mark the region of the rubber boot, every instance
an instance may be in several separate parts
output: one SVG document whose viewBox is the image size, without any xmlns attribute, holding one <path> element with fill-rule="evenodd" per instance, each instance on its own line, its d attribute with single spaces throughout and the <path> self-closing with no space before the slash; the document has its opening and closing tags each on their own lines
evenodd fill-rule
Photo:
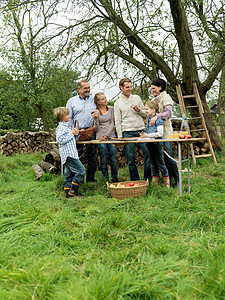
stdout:
<svg viewBox="0 0 225 300">
<path fill-rule="evenodd" d="M 64 192 L 65 190 L 66 197 L 69 197 L 68 193 L 69 193 L 70 188 L 66 187 L 64 187 Z"/>
<path fill-rule="evenodd" d="M 152 176 L 152 184 L 159 184 L 159 176 Z"/>
<path fill-rule="evenodd" d="M 85 197 L 80 193 L 78 191 L 80 185 L 78 183 L 72 182 L 72 185 L 68 193 L 68 196 L 73 197 Z"/>
<path fill-rule="evenodd" d="M 169 176 L 163 176 L 163 181 L 166 187 L 169 188 L 170 188 L 170 180 Z"/>
</svg>

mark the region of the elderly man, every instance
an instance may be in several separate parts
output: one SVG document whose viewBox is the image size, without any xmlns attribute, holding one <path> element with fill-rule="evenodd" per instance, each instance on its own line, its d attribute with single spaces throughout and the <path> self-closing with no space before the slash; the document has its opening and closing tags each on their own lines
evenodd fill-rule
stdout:
<svg viewBox="0 0 225 300">
<path fill-rule="evenodd" d="M 75 120 L 78 120 L 79 124 L 79 129 L 85 129 L 94 126 L 94 116 L 92 117 L 91 113 L 96 110 L 96 106 L 94 102 L 94 99 L 92 95 L 90 95 L 90 86 L 87 80 L 83 79 L 77 83 L 78 95 L 73 97 L 69 99 L 66 106 L 69 110 L 71 115 L 71 122 L 74 126 Z M 87 159 L 87 163 L 86 182 L 93 182 L 97 181 L 94 178 L 97 167 L 96 149 L 96 145 L 91 144 L 87 146 L 86 155 Z M 82 145 L 77 145 L 78 151 L 84 148 Z M 95 131 L 91 139 L 96 139 Z"/>
<path fill-rule="evenodd" d="M 118 138 L 125 137 L 123 138 L 134 137 L 140 137 L 139 133 L 146 129 L 145 128 L 143 117 L 146 117 L 145 109 L 140 97 L 137 95 L 132 95 L 132 85 L 131 80 L 127 78 L 122 78 L 119 83 L 119 87 L 122 92 L 119 99 L 114 103 L 115 124 Z M 140 179 L 135 159 L 135 144 L 131 143 L 125 145 L 125 149 L 127 158 L 128 168 L 129 168 L 130 180 L 140 180 Z M 139 143 L 138 145 L 141 149 L 143 153 L 144 157 L 144 178 L 151 180 L 151 167 L 149 157 L 148 149 L 146 143 Z"/>
</svg>

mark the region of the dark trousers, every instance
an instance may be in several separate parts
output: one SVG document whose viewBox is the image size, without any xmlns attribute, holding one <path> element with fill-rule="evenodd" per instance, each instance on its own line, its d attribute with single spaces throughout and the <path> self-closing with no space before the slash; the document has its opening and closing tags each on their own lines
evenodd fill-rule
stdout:
<svg viewBox="0 0 225 300">
<path fill-rule="evenodd" d="M 87 164 L 86 177 L 86 181 L 93 181 L 97 168 L 97 161 L 96 148 L 97 148 L 95 144 L 91 144 L 87 145 L 77 144 L 77 148 L 79 155 L 80 159 L 84 152 L 87 159 Z M 91 140 L 95 140 L 96 138 L 96 133 L 94 132 L 91 138 Z"/>
<path fill-rule="evenodd" d="M 118 171 L 116 157 L 116 146 L 115 146 L 112 144 L 99 144 L 97 145 L 100 157 L 101 172 L 106 179 L 109 179 L 108 168 L 107 163 L 108 165 L 108 158 L 109 160 L 110 165 L 111 169 L 111 172 L 112 182 L 117 182 L 118 180 Z"/>
<path fill-rule="evenodd" d="M 126 145 L 125 146 L 125 150 L 127 158 L 128 168 L 129 170 L 130 180 L 134 181 L 136 180 L 140 180 L 135 158 L 135 144 L 131 143 L 130 143 Z M 149 156 L 149 152 L 146 143 L 137 143 L 138 147 L 142 150 L 144 158 L 144 179 L 149 179 L 150 183 L 152 178 L 151 171 L 151 166 Z M 124 138 L 131 137 L 140 137 L 139 133 L 143 132 L 142 131 L 142 130 L 138 131 L 131 131 L 123 132 L 122 134 Z"/>
<path fill-rule="evenodd" d="M 70 188 L 72 183 L 73 182 L 79 184 L 80 186 L 82 182 L 83 182 L 85 174 L 85 169 L 83 165 L 80 160 L 81 159 L 76 159 L 69 157 L 68 156 L 65 165 L 64 163 L 64 168 L 65 178 L 64 187 Z"/>
<path fill-rule="evenodd" d="M 160 170 L 163 177 L 168 176 L 169 176 L 168 170 L 167 170 L 164 159 L 164 155 L 162 147 L 157 143 L 148 143 L 148 147 L 149 151 L 151 166 L 152 164 L 152 175 L 155 176 L 160 176 L 159 172 Z"/>
</svg>

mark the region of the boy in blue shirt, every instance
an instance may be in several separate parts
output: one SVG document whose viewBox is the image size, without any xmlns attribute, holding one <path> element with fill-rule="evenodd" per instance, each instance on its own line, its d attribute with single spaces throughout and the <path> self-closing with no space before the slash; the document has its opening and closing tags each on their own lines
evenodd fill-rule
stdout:
<svg viewBox="0 0 225 300">
<path fill-rule="evenodd" d="M 84 179 L 85 173 L 85 169 L 79 158 L 77 149 L 76 144 L 76 140 L 79 134 L 79 129 L 75 128 L 71 130 L 70 115 L 69 109 L 65 107 L 59 107 L 54 110 L 54 115 L 55 119 L 59 122 L 59 124 L 56 130 L 56 140 L 59 146 L 61 161 L 64 166 L 65 180 L 64 185 L 64 189 L 67 197 L 85 197 L 80 193 L 78 191 L 79 187 Z"/>
<path fill-rule="evenodd" d="M 150 156 L 150 161 L 152 165 L 152 183 L 154 183 L 158 184 L 159 182 L 159 172 L 160 170 L 163 177 L 164 184 L 169 188 L 170 186 L 169 178 L 169 174 L 164 161 L 164 156 L 162 147 L 157 143 L 148 143 L 149 154 Z M 158 118 L 153 126 L 150 125 L 150 121 L 155 115 L 158 111 L 159 107 L 157 103 L 153 101 L 145 103 L 145 109 L 148 117 L 149 117 L 147 121 L 147 133 L 144 133 L 140 134 L 140 137 L 147 138 L 151 138 L 162 139 L 163 133 L 163 120 L 160 118 Z"/>
</svg>

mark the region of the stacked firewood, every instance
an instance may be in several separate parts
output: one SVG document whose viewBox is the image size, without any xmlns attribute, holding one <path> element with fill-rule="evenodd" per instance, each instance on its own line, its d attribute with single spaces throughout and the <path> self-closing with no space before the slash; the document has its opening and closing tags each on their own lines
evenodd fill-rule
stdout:
<svg viewBox="0 0 225 300">
<path fill-rule="evenodd" d="M 193 121 L 192 119 L 192 122 L 189 122 L 189 126 L 191 135 L 193 138 L 206 138 L 206 136 L 205 131 L 201 130 L 203 129 L 203 125 L 197 121 Z M 208 142 L 204 141 L 199 142 L 193 143 L 193 144 L 195 155 L 207 154 L 211 151 L 210 150 Z M 180 131 L 181 125 L 181 121 L 173 121 L 172 123 L 174 132 L 175 131 Z M 182 155 L 185 157 L 187 153 L 187 146 L 183 144 L 182 147 Z M 173 143 L 173 149 L 177 152 L 178 145 L 177 143 Z M 215 145 L 212 140 L 212 145 L 214 149 L 215 147 Z"/>
<path fill-rule="evenodd" d="M 39 161 L 38 164 L 33 165 L 32 168 L 33 168 L 34 174 L 37 179 L 40 179 L 45 172 L 47 171 L 55 174 L 60 172 L 61 170 L 61 161 L 59 152 L 58 148 L 54 147 L 51 151 L 44 156 L 43 160 Z"/>
<path fill-rule="evenodd" d="M 48 142 L 50 141 L 54 141 L 55 139 L 55 134 L 47 132 L 41 131 L 37 132 L 21 132 L 17 133 L 9 132 L 5 135 L 4 136 L 0 136 L 0 152 L 5 155 L 7 156 L 11 156 L 16 154 L 17 153 L 23 153 L 21 154 L 29 153 L 33 153 L 46 152 L 52 150 L 52 145 Z"/>
<path fill-rule="evenodd" d="M 43 160 L 39 161 L 38 164 L 36 164 L 32 166 L 34 173 L 35 177 L 39 180 L 46 171 L 47 171 L 51 173 L 60 173 L 61 171 L 61 161 L 59 151 L 57 146 L 55 146 L 52 150 L 43 157 Z M 117 155 L 116 153 L 118 169 L 127 166 L 127 161 L 125 152 L 124 145 L 120 145 L 122 146 L 117 147 Z M 143 166 L 144 164 L 144 158 L 141 150 L 136 146 L 136 161 L 138 166 Z M 80 158 L 80 159 L 86 169 L 87 167 L 87 156 L 83 154 Z M 97 150 L 97 162 L 98 168 L 100 171 L 100 158 Z"/>
</svg>

